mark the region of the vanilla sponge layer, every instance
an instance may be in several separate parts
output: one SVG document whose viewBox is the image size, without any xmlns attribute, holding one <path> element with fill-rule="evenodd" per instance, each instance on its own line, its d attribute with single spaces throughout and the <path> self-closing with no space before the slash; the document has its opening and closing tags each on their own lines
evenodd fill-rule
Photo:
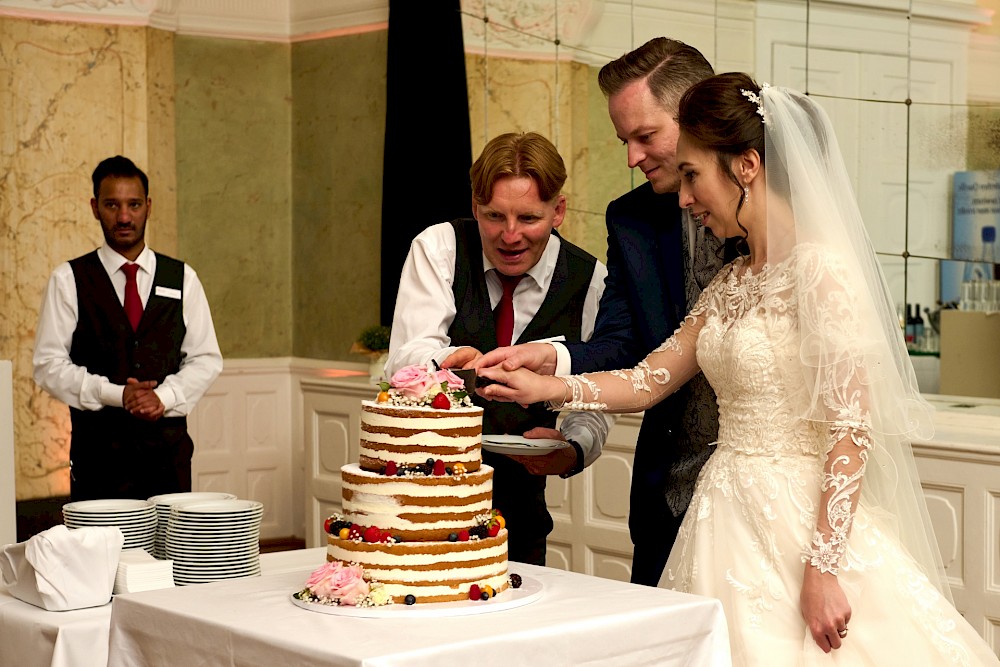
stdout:
<svg viewBox="0 0 1000 667">
<path fill-rule="evenodd" d="M 473 527 L 477 516 L 490 513 L 492 506 L 492 488 L 493 468 L 485 465 L 475 472 L 459 475 L 428 476 L 420 475 L 392 477 L 364 470 L 358 464 L 349 464 L 341 467 L 342 489 L 342 507 L 345 519 L 363 526 L 374 526 L 406 540 L 447 540 L 450 533 Z"/>
<path fill-rule="evenodd" d="M 501 530 L 496 537 L 458 542 L 369 543 L 329 536 L 327 560 L 361 565 L 367 577 L 382 583 L 395 602 L 404 602 L 406 595 L 414 595 L 418 602 L 437 602 L 467 599 L 471 585 L 490 586 L 498 593 L 508 587 L 507 562 L 507 530 Z"/>
<path fill-rule="evenodd" d="M 423 464 L 429 458 L 442 460 L 448 467 L 461 462 L 468 471 L 477 470 L 481 462 L 482 409 L 477 407 L 440 410 L 427 407 L 406 407 L 363 401 L 362 406 L 360 449 L 360 463 L 366 470 L 381 471 L 390 460 L 401 467 Z"/>
</svg>

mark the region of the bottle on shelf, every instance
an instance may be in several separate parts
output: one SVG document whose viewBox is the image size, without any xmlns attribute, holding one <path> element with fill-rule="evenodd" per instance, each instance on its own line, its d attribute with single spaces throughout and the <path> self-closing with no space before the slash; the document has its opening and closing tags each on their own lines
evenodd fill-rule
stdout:
<svg viewBox="0 0 1000 667">
<path fill-rule="evenodd" d="M 965 263 L 963 275 L 962 296 L 962 310 L 979 310 L 981 305 L 979 302 L 984 300 L 983 292 L 988 289 L 986 284 L 993 280 L 995 273 L 995 265 L 998 259 L 996 244 L 996 227 L 991 225 L 981 227 L 981 244 L 978 255 Z"/>
<path fill-rule="evenodd" d="M 983 248 L 982 261 L 993 265 L 997 262 L 996 239 L 996 226 L 988 225 L 982 228 L 981 233 L 981 237 Z M 991 279 L 993 275 L 992 269 L 989 276 Z"/>
<path fill-rule="evenodd" d="M 933 353 L 939 353 L 940 349 L 939 334 L 937 327 L 939 325 L 940 309 L 940 303 L 939 308 L 934 314 L 929 308 L 924 307 L 924 312 L 927 316 L 927 325 L 924 331 L 924 350 Z"/>
<path fill-rule="evenodd" d="M 912 347 L 915 339 L 915 321 L 912 310 L 912 304 L 906 304 L 905 327 L 904 332 L 904 336 L 907 347 Z"/>
<path fill-rule="evenodd" d="M 924 337 L 924 321 L 921 313 L 920 304 L 915 304 L 914 319 L 914 348 L 919 350 L 923 349 Z"/>
</svg>

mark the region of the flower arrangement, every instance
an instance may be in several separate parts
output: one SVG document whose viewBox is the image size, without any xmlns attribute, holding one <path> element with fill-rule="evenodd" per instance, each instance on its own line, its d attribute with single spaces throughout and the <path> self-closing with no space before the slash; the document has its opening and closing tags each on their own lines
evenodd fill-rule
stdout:
<svg viewBox="0 0 1000 667">
<path fill-rule="evenodd" d="M 388 382 L 384 381 L 379 383 L 380 391 L 376 401 L 380 403 L 390 403 L 396 405 L 425 405 L 440 409 L 448 409 L 454 407 L 468 407 L 473 405 L 464 385 L 464 381 L 448 369 L 439 369 L 433 370 L 423 365 L 411 365 L 398 370 Z"/>
<path fill-rule="evenodd" d="M 307 581 L 304 589 L 295 594 L 296 598 L 305 601 L 331 605 L 369 607 L 389 604 L 393 601 L 385 591 L 381 583 L 366 581 L 361 565 L 347 565 L 338 561 L 330 561 L 321 566 L 312 573 Z"/>
</svg>

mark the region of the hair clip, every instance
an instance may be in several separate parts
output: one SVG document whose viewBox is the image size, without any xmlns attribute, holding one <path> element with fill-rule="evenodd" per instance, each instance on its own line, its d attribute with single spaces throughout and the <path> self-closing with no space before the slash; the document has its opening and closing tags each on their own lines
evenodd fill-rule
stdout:
<svg viewBox="0 0 1000 667">
<path fill-rule="evenodd" d="M 766 116 L 761 97 L 764 91 L 770 87 L 770 84 L 766 83 L 762 83 L 760 91 L 761 95 L 754 91 L 745 89 L 740 89 L 741 94 L 747 98 L 748 100 L 756 105 L 757 109 L 756 113 L 761 116 L 762 120 L 765 125 L 769 125 L 769 118 Z"/>
</svg>

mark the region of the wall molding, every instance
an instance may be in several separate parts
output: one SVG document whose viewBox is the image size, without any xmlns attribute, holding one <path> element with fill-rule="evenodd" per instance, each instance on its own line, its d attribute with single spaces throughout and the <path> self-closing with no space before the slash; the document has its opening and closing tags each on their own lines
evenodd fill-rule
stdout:
<svg viewBox="0 0 1000 667">
<path fill-rule="evenodd" d="M 463 21 L 469 53 L 488 52 L 509 57 L 570 60 L 596 64 L 621 55 L 620 44 L 645 41 L 649 34 L 675 34 L 678 17 L 707 30 L 729 21 L 753 21 L 753 17 L 797 21 L 806 15 L 801 0 L 721 0 L 713 4 L 697 0 L 523 0 L 462 0 Z M 145 0 L 0 0 L 0 16 L 69 22 L 147 26 L 180 34 L 289 43 L 387 29 L 389 0 Z M 977 6 L 975 0 L 917 0 L 910 5 L 910 0 L 812 0 L 812 19 L 822 21 L 823 15 L 864 12 L 870 15 L 895 16 L 909 11 L 921 22 L 937 24 L 990 25 L 993 12 Z M 554 42 L 557 33 L 561 44 L 556 49 Z M 489 16 L 489 25 L 477 17 Z"/>
<path fill-rule="evenodd" d="M 988 34 L 973 33 L 970 37 L 968 56 L 968 97 L 970 102 L 977 103 L 990 103 L 994 104 L 1000 102 L 1000 82 L 997 75 L 1000 70 L 1000 36 Z"/>
</svg>

